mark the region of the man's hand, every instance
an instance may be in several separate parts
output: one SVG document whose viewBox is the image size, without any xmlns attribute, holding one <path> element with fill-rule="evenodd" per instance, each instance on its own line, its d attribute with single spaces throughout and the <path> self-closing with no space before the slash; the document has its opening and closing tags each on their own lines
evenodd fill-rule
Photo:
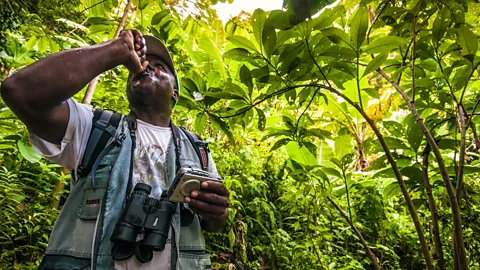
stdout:
<svg viewBox="0 0 480 270">
<path fill-rule="evenodd" d="M 211 181 L 205 181 L 207 182 L 202 182 L 200 190 L 192 191 L 190 197 L 185 197 L 185 201 L 189 204 L 190 209 L 195 213 L 201 215 L 206 223 L 204 229 L 211 231 L 215 231 L 224 225 L 228 217 L 229 196 L 229 192 L 221 182 Z"/>
<path fill-rule="evenodd" d="M 148 64 L 148 61 L 146 61 L 146 54 L 147 50 L 146 43 L 142 35 L 139 31 L 135 30 L 122 30 L 118 38 L 124 43 L 125 53 L 124 65 L 130 72 L 135 73 L 139 73 L 145 70 Z"/>
</svg>

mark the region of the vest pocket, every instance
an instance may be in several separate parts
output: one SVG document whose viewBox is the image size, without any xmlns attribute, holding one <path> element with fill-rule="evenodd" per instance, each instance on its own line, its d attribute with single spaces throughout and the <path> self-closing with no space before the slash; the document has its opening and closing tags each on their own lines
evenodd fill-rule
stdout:
<svg viewBox="0 0 480 270">
<path fill-rule="evenodd" d="M 106 193 L 106 189 L 112 168 L 113 167 L 109 165 L 101 166 L 97 169 L 95 177 L 95 188 L 92 183 L 92 179 L 91 175 L 88 176 L 84 184 L 83 189 L 83 196 L 80 202 L 77 212 L 77 217 L 82 219 L 89 220 L 96 219 L 100 210 L 102 203 L 104 197 Z"/>
<path fill-rule="evenodd" d="M 211 269 L 211 267 L 210 254 L 202 251 L 200 252 L 184 251 L 180 250 L 178 261 L 179 269 L 182 270 L 191 270 L 189 269 L 196 270 L 200 270 Z"/>
</svg>

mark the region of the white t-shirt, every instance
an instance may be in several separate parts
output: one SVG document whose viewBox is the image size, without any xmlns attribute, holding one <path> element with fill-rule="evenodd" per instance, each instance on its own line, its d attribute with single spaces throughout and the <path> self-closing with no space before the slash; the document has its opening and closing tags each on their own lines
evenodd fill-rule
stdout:
<svg viewBox="0 0 480 270">
<path fill-rule="evenodd" d="M 152 186 L 150 197 L 159 199 L 163 190 L 166 189 L 165 161 L 166 157 L 166 150 L 172 136 L 171 128 L 160 127 L 149 124 L 137 119 L 137 138 L 134 156 L 133 179 L 133 187 L 138 182 L 146 183 Z M 80 104 L 71 99 L 67 101 L 70 109 L 70 116 L 69 121 L 65 135 L 60 145 L 53 144 L 42 139 L 31 133 L 29 135 L 32 145 L 37 152 L 56 163 L 68 169 L 73 169 L 78 167 L 82 160 L 92 125 L 93 109 L 86 105 Z M 153 258 L 150 262 L 143 264 L 137 261 L 134 255 L 128 260 L 122 261 L 115 261 L 115 269 L 122 270 L 130 269 L 153 270 L 166 270 L 171 268 L 171 230 L 163 252 L 154 252 Z M 209 172 L 217 173 L 215 165 L 209 154 Z M 142 239 L 143 235 L 139 234 L 137 240 Z"/>
</svg>

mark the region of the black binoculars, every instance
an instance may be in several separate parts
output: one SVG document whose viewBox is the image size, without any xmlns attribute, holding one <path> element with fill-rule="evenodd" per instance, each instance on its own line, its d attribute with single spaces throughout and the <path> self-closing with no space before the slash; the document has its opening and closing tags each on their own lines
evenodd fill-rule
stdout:
<svg viewBox="0 0 480 270">
<path fill-rule="evenodd" d="M 150 262 L 153 257 L 153 251 L 162 251 L 164 250 L 172 218 L 175 208 L 175 204 L 167 200 L 167 194 L 164 190 L 160 200 L 148 197 L 152 189 L 150 185 L 142 183 L 137 183 L 115 227 L 111 240 L 114 244 L 112 248 L 112 255 L 115 260 L 124 260 L 129 259 L 133 254 L 142 263 Z M 136 242 L 137 234 L 144 228 L 144 239 Z"/>
</svg>

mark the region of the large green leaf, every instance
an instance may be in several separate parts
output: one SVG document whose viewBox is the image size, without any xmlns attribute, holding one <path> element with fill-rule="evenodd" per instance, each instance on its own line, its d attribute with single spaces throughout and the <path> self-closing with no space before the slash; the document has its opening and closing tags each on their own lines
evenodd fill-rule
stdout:
<svg viewBox="0 0 480 270">
<path fill-rule="evenodd" d="M 249 91 L 249 97 L 251 98 L 253 90 L 253 86 L 252 77 L 251 73 L 247 66 L 243 65 L 240 69 L 240 78 L 242 83 L 248 87 Z"/>
<path fill-rule="evenodd" d="M 324 51 L 320 53 L 320 56 L 323 56 L 332 57 L 339 60 L 340 59 L 353 59 L 357 56 L 356 55 L 355 51 L 348 47 L 344 47 L 336 45 L 333 45 Z"/>
<path fill-rule="evenodd" d="M 299 163 L 307 165 L 317 165 L 317 161 L 314 155 L 309 151 L 307 147 L 304 146 L 300 147 L 298 143 L 293 141 L 291 141 L 286 145 L 286 149 L 288 154 L 290 158 Z"/>
<path fill-rule="evenodd" d="M 235 141 L 233 135 L 228 126 L 223 120 L 215 116 L 211 115 L 210 116 L 210 120 L 211 120 L 213 125 L 220 130 L 227 136 L 230 141 L 230 143 L 234 144 Z"/>
<path fill-rule="evenodd" d="M 441 40 L 447 31 L 450 24 L 450 12 L 448 8 L 447 7 L 443 7 L 437 14 L 437 16 L 433 24 L 432 31 L 432 40 L 435 46 L 438 47 Z"/>
<path fill-rule="evenodd" d="M 288 143 L 291 139 L 289 138 L 283 138 L 279 140 L 275 142 L 275 143 L 270 150 L 270 151 L 274 151 Z"/>
<path fill-rule="evenodd" d="M 235 48 L 233 49 L 232 49 L 223 54 L 224 57 L 227 58 L 238 61 L 244 61 L 248 59 L 253 58 L 256 56 L 246 49 L 242 48 Z"/>
<path fill-rule="evenodd" d="M 420 127 L 416 121 L 414 115 L 410 114 L 406 117 L 405 122 L 407 125 L 407 139 L 410 145 L 415 152 L 418 152 L 418 150 L 422 142 L 423 137 L 423 133 Z"/>
<path fill-rule="evenodd" d="M 342 30 L 338 28 L 332 27 L 321 30 L 323 31 L 321 32 L 326 36 L 333 42 L 339 45 L 350 47 L 351 47 L 350 42 L 350 40 L 348 34 Z"/>
<path fill-rule="evenodd" d="M 398 47 L 406 44 L 407 42 L 405 39 L 397 36 L 388 36 L 379 38 L 373 40 L 370 44 L 365 46 L 362 50 L 366 53 L 372 54 L 383 53 L 388 53 L 394 48 L 398 48 Z"/>
<path fill-rule="evenodd" d="M 368 14 L 366 6 L 361 2 L 357 10 L 350 23 L 350 43 L 355 50 L 358 51 L 365 40 L 368 27 Z"/>
<path fill-rule="evenodd" d="M 49 42 L 48 37 L 44 36 L 43 36 L 39 38 L 38 43 L 37 42 L 39 52 L 42 53 L 46 52 L 46 51 L 48 47 Z"/>
<path fill-rule="evenodd" d="M 276 36 L 276 32 L 271 21 L 272 20 L 267 20 L 265 23 L 262 33 L 262 42 L 267 59 L 268 57 L 269 59 L 272 54 L 276 46 L 277 39 Z"/>
<path fill-rule="evenodd" d="M 377 55 L 376 57 L 369 62 L 362 76 L 363 77 L 368 74 L 376 70 L 384 63 L 387 58 L 388 54 L 384 53 Z"/>
<path fill-rule="evenodd" d="M 256 47 L 254 45 L 250 40 L 245 37 L 236 35 L 234 35 L 227 38 L 230 41 L 235 45 L 241 48 L 253 51 L 257 51 Z"/>
<path fill-rule="evenodd" d="M 245 92 L 243 88 L 236 84 L 231 82 L 226 82 L 223 88 L 225 92 L 228 92 L 233 94 L 233 95 L 241 97 L 243 99 L 248 102 L 249 101 L 249 97 L 247 93 Z"/>
<path fill-rule="evenodd" d="M 255 108 L 257 112 L 259 118 L 258 123 L 258 129 L 262 131 L 265 129 L 266 122 L 266 118 L 265 114 L 262 109 L 256 108 Z"/>
<path fill-rule="evenodd" d="M 197 133 L 202 133 L 204 130 L 205 126 L 207 122 L 207 117 L 206 113 L 202 112 L 199 112 L 196 116 L 195 120 L 195 124 L 194 126 Z"/>
<path fill-rule="evenodd" d="M 221 74 L 224 81 L 226 80 L 226 73 L 223 61 L 219 51 L 215 44 L 205 35 L 203 35 L 200 39 L 199 45 L 207 54 L 212 55 L 215 60 L 215 62 L 217 69 L 220 73 Z"/>
<path fill-rule="evenodd" d="M 476 35 L 470 29 L 467 25 L 463 24 L 457 29 L 457 44 L 461 47 L 461 51 L 462 55 L 468 55 L 472 56 L 472 62 L 473 60 L 473 55 L 475 55 L 477 51 L 478 47 L 478 43 Z"/>
<path fill-rule="evenodd" d="M 35 36 L 34 36 L 29 39 L 29 40 L 26 44 L 26 48 L 30 50 L 31 49 L 37 44 L 38 38 Z"/>
<path fill-rule="evenodd" d="M 252 27 L 255 38 L 258 44 L 261 46 L 262 42 L 262 35 L 266 19 L 266 15 L 264 11 L 261 9 L 255 9 L 255 10 L 252 15 Z"/>
<path fill-rule="evenodd" d="M 356 71 L 354 67 L 344 62 L 335 61 L 331 61 L 328 66 L 336 69 L 349 75 L 353 78 L 354 77 L 356 77 Z"/>
<path fill-rule="evenodd" d="M 22 141 L 18 141 L 18 147 L 20 152 L 25 159 L 32 163 L 36 163 L 40 161 L 42 157 L 41 156 L 41 155 L 36 152 L 33 148 L 33 147 L 25 145 Z"/>
<path fill-rule="evenodd" d="M 157 13 L 153 16 L 151 21 L 151 25 L 156 25 L 160 23 L 163 19 L 169 16 L 169 12 L 167 10 L 163 10 Z"/>
<path fill-rule="evenodd" d="M 320 30 L 329 27 L 331 27 L 333 22 L 339 17 L 343 15 L 345 11 L 344 7 L 342 5 L 338 5 L 331 9 L 327 9 L 323 10 L 317 18 L 312 19 L 312 28 L 315 30 Z"/>
<path fill-rule="evenodd" d="M 335 148 L 335 157 L 339 159 L 347 155 L 352 153 L 352 145 L 351 141 L 352 139 L 351 135 L 345 132 L 336 138 L 335 138 L 334 142 Z"/>
</svg>

